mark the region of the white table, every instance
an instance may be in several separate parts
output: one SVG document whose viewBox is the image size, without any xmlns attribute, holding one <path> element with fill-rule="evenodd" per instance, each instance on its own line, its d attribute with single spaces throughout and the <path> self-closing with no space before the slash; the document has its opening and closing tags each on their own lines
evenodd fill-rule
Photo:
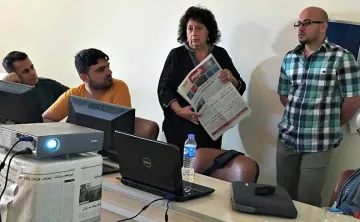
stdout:
<svg viewBox="0 0 360 222">
<path fill-rule="evenodd" d="M 169 221 L 225 221 L 230 222 L 234 221 L 265 222 L 279 222 L 283 221 L 304 222 L 314 221 L 315 222 L 324 221 L 325 217 L 325 210 L 320 208 L 294 201 L 296 207 L 298 211 L 298 215 L 297 219 L 287 219 L 276 217 L 264 216 L 241 213 L 230 209 L 230 183 L 225 181 L 220 180 L 198 174 L 194 176 L 194 183 L 214 188 L 215 192 L 208 196 L 185 202 L 170 202 Z M 126 217 L 130 217 L 138 213 L 144 205 L 160 197 L 123 185 L 117 178 L 118 174 L 103 176 L 102 216 L 102 221 L 114 221 Z M 166 201 L 160 201 L 155 203 L 139 216 L 135 219 L 138 221 L 164 221 L 164 216 L 166 208 Z M 357 219 L 347 216 L 328 213 L 328 221 L 339 221 L 348 222 L 352 221 L 357 222 Z"/>
</svg>

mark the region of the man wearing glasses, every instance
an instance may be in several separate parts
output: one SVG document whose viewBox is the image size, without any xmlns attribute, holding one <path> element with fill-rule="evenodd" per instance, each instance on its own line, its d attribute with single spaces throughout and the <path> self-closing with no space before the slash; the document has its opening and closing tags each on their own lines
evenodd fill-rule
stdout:
<svg viewBox="0 0 360 222">
<path fill-rule="evenodd" d="M 305 9 L 300 13 L 299 20 L 294 25 L 298 30 L 299 45 L 285 55 L 281 68 L 278 87 L 278 92 L 281 102 L 285 108 L 282 118 L 278 126 L 279 130 L 276 162 L 277 162 L 277 183 L 286 188 L 292 199 L 316 206 L 321 204 L 321 192 L 325 179 L 333 148 L 337 147 L 343 138 L 341 130 L 341 126 L 350 120 L 360 106 L 360 69 L 353 55 L 345 49 L 328 41 L 326 35 L 328 24 L 328 15 L 322 8 L 310 7 Z"/>
<path fill-rule="evenodd" d="M 26 53 L 18 51 L 12 51 L 6 55 L 2 62 L 2 64 L 8 75 L 3 78 L 3 82 L 4 81 L 19 83 L 35 87 L 40 99 L 40 103 L 42 112 L 43 112 L 55 102 L 62 94 L 68 90 L 68 87 L 63 85 L 56 81 L 51 79 L 43 78 L 39 78 L 37 75 L 36 69 Z M 0 120 L 1 123 L 5 120 Z"/>
</svg>

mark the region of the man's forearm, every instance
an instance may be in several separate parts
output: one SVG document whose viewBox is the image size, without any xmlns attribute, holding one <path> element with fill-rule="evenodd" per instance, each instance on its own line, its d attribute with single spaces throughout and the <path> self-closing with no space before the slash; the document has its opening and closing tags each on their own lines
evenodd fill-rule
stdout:
<svg viewBox="0 0 360 222">
<path fill-rule="evenodd" d="M 288 96 L 280 95 L 280 101 L 284 107 L 286 107 L 287 101 L 287 97 Z"/>
<path fill-rule="evenodd" d="M 21 83 L 21 79 L 19 77 L 16 73 L 11 73 L 7 75 L 1 80 L 4 81 L 17 83 Z"/>
<path fill-rule="evenodd" d="M 341 126 L 348 122 L 356 113 L 357 111 L 360 107 L 360 97 L 352 97 L 350 98 L 345 98 L 345 99 L 342 105 L 340 121 Z"/>
<path fill-rule="evenodd" d="M 45 123 L 50 122 L 57 122 L 48 118 L 43 118 L 43 122 Z"/>
<path fill-rule="evenodd" d="M 341 112 L 340 125 L 342 126 L 348 122 L 350 121 L 350 120 L 355 114 L 357 110 L 358 109 L 352 109 L 350 110 L 342 110 Z"/>
<path fill-rule="evenodd" d="M 54 118 L 56 117 L 47 111 L 44 111 L 46 112 L 42 115 L 43 121 L 44 123 L 49 122 L 58 122 L 61 121 L 56 119 L 58 118 Z"/>
</svg>

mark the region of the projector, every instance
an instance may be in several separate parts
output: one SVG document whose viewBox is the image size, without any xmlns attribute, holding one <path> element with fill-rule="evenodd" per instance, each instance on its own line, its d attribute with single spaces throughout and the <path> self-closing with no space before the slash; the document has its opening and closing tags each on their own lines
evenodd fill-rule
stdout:
<svg viewBox="0 0 360 222">
<path fill-rule="evenodd" d="M 17 143 L 13 149 L 14 151 L 18 151 L 30 148 L 34 157 L 41 158 L 59 156 L 76 153 L 95 152 L 102 150 L 103 146 L 104 132 L 64 122 L 54 122 L 52 123 L 17 124 L 13 125 L 0 125 L 0 146 L 8 150 L 16 143 Z"/>
</svg>

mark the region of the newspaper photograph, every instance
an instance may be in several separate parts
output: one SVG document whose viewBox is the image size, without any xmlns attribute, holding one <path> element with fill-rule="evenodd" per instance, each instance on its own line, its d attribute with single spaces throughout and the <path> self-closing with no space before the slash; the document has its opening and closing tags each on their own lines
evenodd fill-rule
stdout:
<svg viewBox="0 0 360 222">
<path fill-rule="evenodd" d="M 101 165 L 97 165 L 82 167 L 82 182 L 80 186 L 79 201 L 80 212 L 79 213 L 79 221 L 83 222 L 88 221 L 89 218 L 93 218 L 101 214 L 101 208 L 102 186 L 102 163 Z"/>
<path fill-rule="evenodd" d="M 178 87 L 178 93 L 194 108 L 195 112 L 198 112 L 202 115 L 198 119 L 206 131 L 213 140 L 217 140 L 221 136 L 229 129 L 236 125 L 245 118 L 251 115 L 251 109 L 231 82 L 223 83 L 219 80 L 219 76 L 222 69 L 212 54 L 210 54 L 197 66 L 192 70 Z"/>
<path fill-rule="evenodd" d="M 54 158 L 53 160 L 47 159 L 35 159 L 31 157 L 23 156 L 12 159 L 9 178 L 5 193 L 0 203 L 0 207 L 3 221 L 14 221 L 44 222 L 53 221 L 70 222 L 74 221 L 83 222 L 100 222 L 101 203 L 102 169 L 102 157 L 98 155 L 83 154 L 73 159 Z M 4 183 L 4 174 L 5 170 L 0 171 L 0 182 L 2 188 Z M 6 152 L 1 152 L 0 157 L 2 159 Z"/>
</svg>

